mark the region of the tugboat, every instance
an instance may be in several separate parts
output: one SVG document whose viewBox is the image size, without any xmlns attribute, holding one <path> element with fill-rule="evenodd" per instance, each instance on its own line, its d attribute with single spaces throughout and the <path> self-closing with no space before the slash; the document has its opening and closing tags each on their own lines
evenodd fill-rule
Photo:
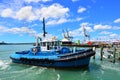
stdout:
<svg viewBox="0 0 120 80">
<path fill-rule="evenodd" d="M 10 57 L 12 60 L 12 62 L 21 64 L 32 65 L 39 66 L 48 67 L 61 68 L 65 68 L 82 67 L 87 67 L 89 64 L 91 56 L 95 55 L 95 51 L 93 51 L 93 50 L 89 48 L 90 49 L 77 49 L 76 47 L 70 48 L 66 46 L 63 47 L 59 44 L 61 44 L 61 41 L 57 40 L 47 41 L 41 41 L 39 45 L 38 40 L 39 38 L 37 37 L 36 43 L 36 47 L 29 49 L 31 50 L 18 52 L 13 53 Z M 45 29 L 44 18 L 43 21 L 43 28 L 44 32 L 43 36 L 45 37 L 46 31 L 45 33 Z M 43 49 L 44 46 L 44 51 Z"/>
</svg>

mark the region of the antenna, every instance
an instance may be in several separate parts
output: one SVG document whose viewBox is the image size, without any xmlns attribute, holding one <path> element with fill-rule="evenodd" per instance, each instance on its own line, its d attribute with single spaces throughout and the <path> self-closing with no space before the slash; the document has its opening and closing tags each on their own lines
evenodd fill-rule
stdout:
<svg viewBox="0 0 120 80">
<path fill-rule="evenodd" d="M 45 37 L 47 33 L 45 30 L 45 18 L 43 16 L 43 37 Z"/>
</svg>

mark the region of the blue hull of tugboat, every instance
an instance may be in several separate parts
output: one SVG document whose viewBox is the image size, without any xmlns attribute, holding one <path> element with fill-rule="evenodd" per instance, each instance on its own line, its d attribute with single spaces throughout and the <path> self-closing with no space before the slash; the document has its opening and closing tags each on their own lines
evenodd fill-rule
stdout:
<svg viewBox="0 0 120 80">
<path fill-rule="evenodd" d="M 54 51 L 55 52 L 48 52 L 48 55 L 47 52 L 45 53 L 38 52 L 36 55 L 30 51 L 28 51 L 18 52 L 11 55 L 10 57 L 14 63 L 18 63 L 22 64 L 33 65 L 38 66 L 49 67 L 62 68 L 66 68 L 71 67 L 69 68 L 76 67 L 83 67 L 88 66 L 90 61 L 90 57 L 94 55 L 95 53 L 94 51 L 90 50 L 87 50 L 83 51 L 79 51 L 75 53 L 74 53 L 58 54 L 58 53 Z"/>
<path fill-rule="evenodd" d="M 17 63 L 29 65 L 41 66 L 46 67 L 59 67 L 57 68 L 62 67 L 60 68 L 65 67 L 84 67 L 89 65 L 90 58 L 89 57 L 87 58 L 78 60 L 70 61 L 65 61 L 61 62 L 57 61 L 51 62 L 47 61 L 49 62 L 45 62 L 48 60 L 44 61 L 40 60 L 41 61 L 35 60 L 25 60 L 27 61 L 23 60 L 25 61 L 21 60 L 13 59 L 12 57 L 12 61 L 15 63 Z"/>
</svg>

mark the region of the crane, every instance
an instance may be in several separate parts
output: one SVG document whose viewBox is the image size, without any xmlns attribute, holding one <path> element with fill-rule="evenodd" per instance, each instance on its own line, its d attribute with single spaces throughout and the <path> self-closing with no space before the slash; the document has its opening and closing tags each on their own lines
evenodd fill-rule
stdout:
<svg viewBox="0 0 120 80">
<path fill-rule="evenodd" d="M 67 29 L 66 28 L 66 33 L 63 29 L 63 32 L 64 38 L 68 38 L 67 39 L 72 41 L 73 37 L 73 35 L 72 37 Z"/>
<path fill-rule="evenodd" d="M 87 32 L 84 24 L 83 27 L 83 31 L 84 37 L 84 41 L 88 41 L 86 40 L 90 41 L 90 36 Z"/>
</svg>

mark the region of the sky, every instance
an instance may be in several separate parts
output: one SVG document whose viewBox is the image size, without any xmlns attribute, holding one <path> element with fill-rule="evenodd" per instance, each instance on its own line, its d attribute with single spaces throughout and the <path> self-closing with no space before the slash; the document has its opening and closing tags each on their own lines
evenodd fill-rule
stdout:
<svg viewBox="0 0 120 80">
<path fill-rule="evenodd" d="M 43 16 L 45 19 L 46 27 L 47 37 L 55 36 L 59 39 L 63 39 L 63 30 L 65 31 L 69 31 L 70 35 L 73 36 L 73 40 L 75 41 L 78 40 L 83 41 L 84 37 L 83 32 L 83 25 L 86 30 L 86 33 L 90 35 L 90 40 L 98 40 L 109 41 L 120 40 L 120 10 L 119 6 L 120 4 L 120 0 L 0 0 L 0 42 L 2 41 L 10 43 L 18 43 L 31 42 L 35 42 L 36 38 L 36 36 L 38 36 L 42 37 L 43 33 L 42 27 L 42 22 Z"/>
</svg>

